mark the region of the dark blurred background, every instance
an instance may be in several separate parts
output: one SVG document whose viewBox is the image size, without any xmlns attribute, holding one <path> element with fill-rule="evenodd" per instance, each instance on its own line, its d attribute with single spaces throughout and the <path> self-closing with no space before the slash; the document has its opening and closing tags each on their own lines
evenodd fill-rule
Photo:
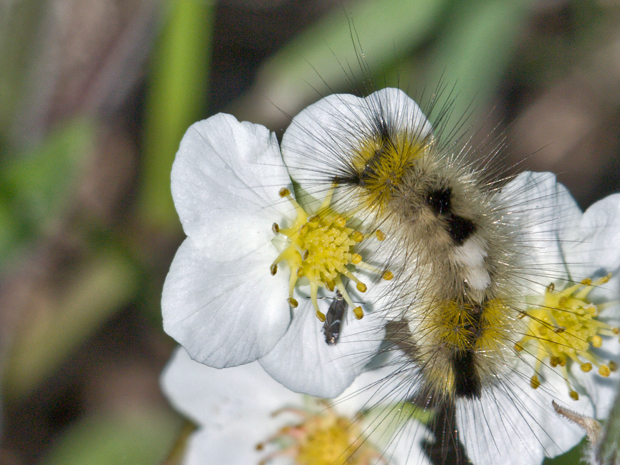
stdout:
<svg viewBox="0 0 620 465">
<path fill-rule="evenodd" d="M 293 114 L 332 91 L 365 91 L 396 84 L 413 96 L 428 98 L 443 82 L 445 99 L 454 98 L 452 125 L 458 126 L 460 115 L 467 114 L 464 125 L 505 135 L 508 141 L 504 162 L 510 168 L 554 171 L 583 207 L 620 188 L 620 3 L 616 0 L 469 0 L 304 1 L 296 0 L 230 0 L 218 2 L 179 0 L 0 0 L 0 305 L 1 429 L 0 464 L 175 464 L 170 452 L 185 424 L 159 392 L 158 377 L 175 344 L 162 332 L 159 303 L 163 279 L 183 235 L 170 196 L 169 173 L 180 138 L 190 123 L 221 111 L 264 125 L 281 135 Z"/>
</svg>

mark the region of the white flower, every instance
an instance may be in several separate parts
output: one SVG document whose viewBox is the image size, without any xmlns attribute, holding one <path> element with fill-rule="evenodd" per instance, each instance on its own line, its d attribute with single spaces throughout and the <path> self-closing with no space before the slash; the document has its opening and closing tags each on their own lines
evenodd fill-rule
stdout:
<svg viewBox="0 0 620 465">
<path fill-rule="evenodd" d="M 309 398 L 286 389 L 269 377 L 258 363 L 220 370 L 214 369 L 192 361 L 182 348 L 177 348 L 162 376 L 162 389 L 174 407 L 199 426 L 189 440 L 183 461 L 184 465 L 224 464 L 229 465 L 257 465 L 270 456 L 269 465 L 292 465 L 303 454 L 311 454 L 315 464 L 341 464 L 354 452 L 357 461 L 351 463 L 362 465 L 380 463 L 388 465 L 406 465 L 408 457 L 421 457 L 420 465 L 429 462 L 422 457 L 419 444 L 426 430 L 420 425 L 404 429 L 398 443 L 391 444 L 388 453 L 375 449 L 373 438 L 382 439 L 381 429 L 390 425 L 376 425 L 355 417 L 359 410 L 375 402 L 368 391 L 359 391 L 359 387 L 381 380 L 386 371 L 371 372 L 361 375 L 351 388 L 330 407 L 310 402 Z M 385 384 L 384 389 L 379 395 L 384 403 L 393 400 Z M 340 445 L 344 438 L 347 446 Z"/>
<path fill-rule="evenodd" d="M 298 244 L 286 237 L 274 234 L 274 222 L 282 229 L 291 226 L 303 211 L 281 196 L 281 189 L 292 191 L 291 181 L 282 160 L 275 135 L 262 126 L 239 122 L 230 115 L 219 114 L 190 127 L 183 139 L 172 169 L 172 194 L 187 238 L 179 248 L 165 282 L 162 299 L 164 330 L 184 346 L 194 360 L 216 368 L 236 366 L 258 360 L 273 377 L 291 389 L 330 398 L 341 393 L 361 371 L 369 356 L 377 350 L 383 336 L 383 330 L 376 314 L 368 313 L 361 321 L 353 320 L 351 311 L 347 313 L 345 326 L 338 344 L 331 346 L 326 343 L 321 323 L 314 315 L 319 306 L 325 314 L 330 301 L 317 299 L 317 292 L 324 283 L 309 285 L 290 280 L 288 264 L 299 257 Z M 341 219 L 339 232 L 362 235 L 344 225 L 347 220 Z M 288 254 L 279 265 L 281 271 L 274 269 L 280 253 L 288 246 Z M 338 274 L 335 284 L 342 292 L 346 292 Z M 322 221 L 331 210 L 327 209 L 316 216 Z M 367 294 L 375 292 L 372 286 Z"/>
<path fill-rule="evenodd" d="M 290 203 L 277 194 L 282 186 L 292 191 L 275 139 L 265 129 L 221 114 L 191 127 L 184 139 L 173 169 L 173 196 L 188 238 L 178 251 L 165 285 L 162 303 L 166 330 L 186 348 L 193 359 L 213 367 L 230 367 L 257 360 L 270 375 L 292 390 L 329 398 L 340 394 L 362 370 L 365 363 L 378 351 L 386 323 L 379 312 L 368 311 L 361 322 L 350 317 L 339 343 L 329 347 L 314 312 L 325 313 L 330 301 L 316 299 L 322 288 L 346 291 L 340 276 L 355 280 L 346 266 L 368 267 L 357 258 L 336 262 L 331 256 L 317 261 L 343 270 L 335 277 L 318 279 L 311 268 L 301 267 L 312 246 L 303 242 L 303 227 L 338 227 L 352 244 L 367 232 L 348 225 L 372 230 L 385 224 L 389 235 L 400 228 L 400 218 L 372 216 L 387 204 L 380 189 L 371 189 L 366 197 L 347 198 L 346 182 L 332 194 L 331 183 L 341 181 L 353 172 L 359 185 L 365 183 L 364 174 L 379 177 L 371 161 L 386 147 L 365 146 L 365 141 L 380 137 L 386 124 L 394 133 L 409 132 L 403 143 L 416 150 L 435 137 L 419 107 L 401 91 L 386 88 L 364 99 L 346 95 L 329 96 L 297 116 L 283 137 L 282 154 L 295 182 L 316 199 L 303 198 L 304 205 L 327 198 L 320 209 L 313 209 L 310 216 L 289 197 Z M 503 189 L 526 229 L 519 238 L 527 243 L 522 280 L 522 308 L 515 312 L 514 346 L 495 352 L 493 366 L 504 366 L 487 377 L 480 400 L 457 399 L 456 419 L 459 438 L 473 464 L 534 465 L 574 447 L 583 436 L 583 431 L 554 414 L 552 400 L 583 415 L 601 418 L 607 416 L 618 374 L 614 369 L 620 350 L 615 327 L 592 322 L 611 314 L 611 324 L 618 325 L 618 311 L 610 305 L 620 297 L 619 196 L 612 196 L 594 205 L 583 215 L 566 190 L 549 174 L 523 173 Z M 416 260 L 399 249 L 398 235 L 391 235 L 388 246 L 363 244 L 364 260 L 376 265 L 388 261 L 398 268 Z M 400 301 L 389 302 L 381 286 L 372 286 L 363 297 L 364 310 L 400 310 Z M 415 397 L 421 378 L 410 360 L 400 372 L 409 376 L 392 395 Z M 403 166 L 380 173 L 388 185 Z M 352 308 L 362 295 L 353 290 L 347 301 Z M 406 283 L 405 293 L 414 291 L 415 284 Z M 481 246 L 473 258 L 486 257 Z M 274 240 L 271 224 L 281 234 Z M 290 268 L 300 270 L 289 280 Z M 353 152 L 364 157 L 345 158 Z M 397 154 L 387 161 L 399 162 Z M 577 322 L 564 318 L 577 315 Z"/>
<path fill-rule="evenodd" d="M 352 161 L 341 159 L 342 154 L 354 154 L 360 150 L 360 142 L 367 138 L 375 135 L 378 130 L 388 128 L 395 133 L 400 131 L 411 133 L 421 140 L 432 133 L 432 127 L 417 104 L 402 91 L 394 88 L 388 88 L 377 91 L 364 99 L 348 94 L 333 94 L 307 108 L 295 117 L 283 137 L 282 144 L 282 151 L 285 162 L 293 179 L 311 192 L 325 183 L 325 178 L 336 178 L 342 175 L 342 166 Z"/>
<path fill-rule="evenodd" d="M 457 400 L 457 425 L 467 453 L 475 464 L 536 464 L 570 449 L 581 440 L 585 432 L 556 415 L 551 400 L 587 416 L 607 416 L 618 374 L 613 369 L 620 353 L 620 344 L 611 327 L 618 324 L 618 310 L 609 305 L 620 298 L 620 196 L 612 196 L 594 205 L 583 215 L 565 188 L 550 174 L 524 173 L 504 187 L 507 203 L 525 227 L 518 239 L 526 242 L 522 282 L 523 304 L 528 303 L 527 313 L 521 314 L 523 322 L 515 321 L 514 343 L 528 345 L 518 357 L 513 347 L 505 347 L 504 359 L 493 362 L 505 366 L 483 390 L 481 400 Z M 343 181 L 335 196 L 342 209 L 365 208 L 376 213 L 379 222 L 388 223 L 387 232 L 398 231 L 403 221 L 391 212 L 386 216 L 381 209 L 388 201 L 381 197 L 404 171 L 403 167 L 409 160 L 401 158 L 402 151 L 389 149 L 404 139 L 414 158 L 418 149 L 435 136 L 418 106 L 402 92 L 394 89 L 383 89 L 365 98 L 348 95 L 332 95 L 311 106 L 295 117 L 282 142 L 283 157 L 291 175 L 305 191 L 313 193 L 330 180 Z M 583 307 L 599 313 L 602 320 L 611 314 L 612 323 L 597 334 L 587 316 L 578 322 L 589 329 L 572 327 L 558 321 L 577 312 L 563 307 L 564 300 L 581 299 Z M 391 240 L 390 249 L 374 251 L 373 258 L 385 257 L 396 264 L 395 274 L 402 265 L 415 269 L 415 246 L 400 252 L 398 241 Z M 399 370 L 407 375 L 403 382 L 409 385 L 413 396 L 420 387 L 420 374 L 410 361 Z M 553 336 L 525 338 L 523 331 L 535 331 L 539 313 Z M 403 289 L 396 286 L 394 299 L 395 315 L 403 315 L 398 298 Z M 365 183 L 379 181 L 379 188 Z M 349 201 L 353 191 L 362 193 Z M 424 160 L 432 167 L 431 155 Z M 602 347 L 596 347 L 602 334 Z M 401 252 L 405 260 L 398 261 Z"/>
<path fill-rule="evenodd" d="M 601 371 L 620 358 L 620 343 L 609 327 L 600 331 L 604 335 L 601 348 L 594 348 L 592 342 L 595 334 L 586 334 L 584 328 L 565 327 L 565 332 L 551 333 L 526 349 L 523 357 L 505 378 L 498 380 L 496 386 L 486 390 L 479 401 L 460 400 L 457 405 L 457 421 L 468 456 L 476 464 L 528 465 L 542 463 L 545 457 L 553 457 L 574 447 L 585 435 L 581 428 L 556 414 L 552 406 L 552 401 L 588 417 L 607 418 L 614 397 L 619 375 L 617 371 L 607 376 L 598 375 L 596 366 L 589 372 L 583 372 L 580 365 L 587 364 L 589 355 L 603 367 Z M 610 196 L 594 204 L 583 214 L 566 189 L 548 173 L 523 173 L 507 186 L 507 192 L 520 192 L 523 211 L 529 212 L 528 232 L 532 237 L 532 255 L 530 259 L 529 294 L 538 293 L 538 300 L 532 299 L 527 319 L 530 328 L 541 327 L 537 320 L 544 318 L 540 312 L 553 312 L 554 318 L 573 317 L 576 313 L 573 308 L 552 302 L 553 298 L 565 299 L 581 297 L 580 305 L 600 304 L 600 319 L 616 326 L 620 321 L 617 305 L 620 294 L 620 195 Z M 567 360 L 568 374 L 563 374 L 561 364 L 553 369 L 548 350 L 554 350 L 554 337 L 559 341 L 555 348 L 568 352 L 574 339 L 590 348 L 577 352 L 582 364 Z M 586 286 L 579 286 L 581 280 L 603 278 L 611 273 L 612 277 L 608 282 L 604 278 L 588 294 Z M 538 351 L 539 341 L 546 343 L 547 351 Z M 531 387 L 537 381 L 542 382 L 536 390 Z M 574 292 L 563 290 L 576 284 Z M 578 324 L 589 324 L 585 319 Z M 569 305 L 577 305 L 576 300 Z"/>
</svg>

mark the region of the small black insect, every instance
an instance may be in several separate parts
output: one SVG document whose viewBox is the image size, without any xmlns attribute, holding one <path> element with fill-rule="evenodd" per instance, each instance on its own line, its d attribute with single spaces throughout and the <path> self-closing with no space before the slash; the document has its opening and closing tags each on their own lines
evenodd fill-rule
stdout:
<svg viewBox="0 0 620 465">
<path fill-rule="evenodd" d="M 327 312 L 323 328 L 325 335 L 327 345 L 335 345 L 337 342 L 340 334 L 343 316 L 348 306 L 341 293 L 336 289 L 336 295 Z"/>
</svg>

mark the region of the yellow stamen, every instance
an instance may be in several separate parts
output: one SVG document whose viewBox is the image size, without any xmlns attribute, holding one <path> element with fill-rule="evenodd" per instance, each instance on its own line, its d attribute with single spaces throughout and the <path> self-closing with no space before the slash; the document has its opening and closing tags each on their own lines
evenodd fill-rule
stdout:
<svg viewBox="0 0 620 465">
<path fill-rule="evenodd" d="M 591 349 L 601 347 L 603 342 L 602 336 L 615 335 L 614 328 L 596 319 L 602 306 L 597 306 L 588 301 L 588 295 L 595 287 L 608 282 L 611 275 L 593 281 L 588 278 L 561 291 L 556 291 L 553 283 L 546 289 L 542 305 L 528 309 L 524 314 L 529 320 L 526 333 L 515 345 L 515 350 L 520 352 L 529 344 L 535 348 L 531 352 L 537 360 L 534 369 L 537 374 L 546 359 L 549 366 L 560 370 L 568 386 L 570 397 L 576 400 L 580 397 L 570 384 L 568 366 L 573 362 L 579 364 L 581 372 L 590 372 L 594 366 L 598 367 L 598 374 L 606 378 L 612 372 L 610 365 L 617 366 L 614 362 L 605 365 Z M 537 388 L 540 382 L 535 374 L 531 382 L 532 387 Z"/>
<path fill-rule="evenodd" d="M 304 278 L 310 282 L 311 299 L 318 319 L 324 321 L 326 316 L 318 309 L 318 291 L 322 286 L 332 292 L 337 287 L 351 308 L 355 307 L 347 293 L 340 277 L 345 276 L 356 283 L 356 288 L 361 292 L 366 292 L 367 286 L 351 273 L 348 266 L 354 266 L 380 273 L 377 269 L 363 262 L 361 255 L 355 252 L 355 248 L 365 237 L 362 232 L 347 226 L 347 220 L 343 215 L 336 212 L 330 206 L 333 193 L 333 186 L 326 196 L 317 212 L 310 216 L 295 200 L 288 189 L 280 189 L 280 196 L 288 199 L 295 209 L 297 216 L 292 226 L 283 229 L 275 222 L 272 228 L 273 232 L 287 237 L 287 246 L 274 261 L 270 269 L 272 275 L 277 273 L 277 264 L 283 261 L 287 262 L 291 271 L 288 302 L 294 309 L 298 303 L 293 297 L 295 287 L 299 279 Z M 391 276 L 390 271 L 384 271 L 383 276 Z"/>
<path fill-rule="evenodd" d="M 276 413 L 287 412 L 298 415 L 302 421 L 295 425 L 285 426 L 276 434 L 256 446 L 259 451 L 264 449 L 266 443 L 272 443 L 282 448 L 266 457 L 259 463 L 266 464 L 278 458 L 285 457 L 292 458 L 294 463 L 298 465 L 368 465 L 381 463 L 381 453 L 367 440 L 363 437 L 362 430 L 357 422 L 343 416 L 337 415 L 328 404 L 318 413 L 314 415 L 306 411 L 298 409 L 284 409 Z"/>
<path fill-rule="evenodd" d="M 382 274 L 382 279 L 389 281 L 393 279 L 394 277 L 393 273 L 391 271 L 387 270 Z"/>
</svg>

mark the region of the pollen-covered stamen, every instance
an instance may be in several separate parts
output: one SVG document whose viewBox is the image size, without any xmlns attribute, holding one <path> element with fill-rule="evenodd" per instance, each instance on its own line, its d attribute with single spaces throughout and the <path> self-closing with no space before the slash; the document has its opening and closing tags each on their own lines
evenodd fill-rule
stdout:
<svg viewBox="0 0 620 465">
<path fill-rule="evenodd" d="M 597 306 L 588 301 L 588 295 L 593 288 L 609 281 L 611 275 L 593 281 L 586 279 L 561 291 L 556 291 L 553 284 L 549 285 L 545 292 L 543 304 L 534 308 L 529 308 L 522 316 L 529 318 L 527 330 L 524 337 L 515 344 L 515 349 L 522 352 L 528 344 L 535 347 L 533 354 L 536 358 L 535 370 L 538 374 L 543 363 L 560 370 L 568 386 L 570 395 L 573 399 L 578 400 L 578 393 L 573 389 L 569 380 L 568 368 L 571 363 L 578 363 L 582 372 L 590 372 L 594 366 L 598 367 L 598 374 L 606 378 L 617 364 L 611 362 L 607 365 L 591 350 L 602 346 L 602 336 L 613 336 L 618 334 L 620 330 L 598 320 L 599 311 L 603 305 Z M 530 386 L 537 388 L 540 384 L 538 376 L 533 375 Z"/>
<path fill-rule="evenodd" d="M 359 465 L 386 464 L 385 460 L 381 458 L 381 453 L 375 448 L 362 436 L 362 431 L 354 419 L 337 415 L 328 404 L 323 410 L 315 414 L 299 409 L 282 409 L 274 415 L 285 412 L 292 413 L 300 417 L 302 423 L 284 426 L 280 431 L 256 446 L 257 450 L 264 450 L 267 444 L 278 445 L 280 449 L 268 455 L 259 464 L 265 465 L 272 461 L 282 457 L 291 457 L 294 463 L 300 465 Z"/>
<path fill-rule="evenodd" d="M 360 306 L 356 308 L 348 294 L 341 279 L 342 275 L 355 282 L 358 291 L 363 292 L 367 291 L 367 286 L 351 273 L 347 266 L 352 265 L 382 274 L 385 279 L 391 279 L 392 274 L 388 271 L 383 272 L 364 263 L 361 256 L 355 252 L 356 246 L 365 239 L 365 235 L 360 231 L 347 226 L 347 218 L 330 208 L 333 191 L 332 187 L 317 212 L 310 216 L 295 200 L 288 189 L 282 189 L 279 196 L 287 198 L 295 209 L 297 216 L 292 226 L 283 229 L 275 222 L 272 228 L 273 232 L 287 237 L 287 246 L 271 265 L 271 274 L 277 273 L 277 264 L 283 261 L 287 262 L 291 271 L 289 282 L 289 304 L 293 307 L 297 307 L 297 302 L 293 297 L 295 286 L 300 278 L 306 278 L 310 283 L 311 299 L 319 321 L 325 321 L 325 316 L 319 309 L 317 297 L 319 288 L 324 287 L 331 291 L 337 287 L 359 320 L 363 314 Z"/>
</svg>

